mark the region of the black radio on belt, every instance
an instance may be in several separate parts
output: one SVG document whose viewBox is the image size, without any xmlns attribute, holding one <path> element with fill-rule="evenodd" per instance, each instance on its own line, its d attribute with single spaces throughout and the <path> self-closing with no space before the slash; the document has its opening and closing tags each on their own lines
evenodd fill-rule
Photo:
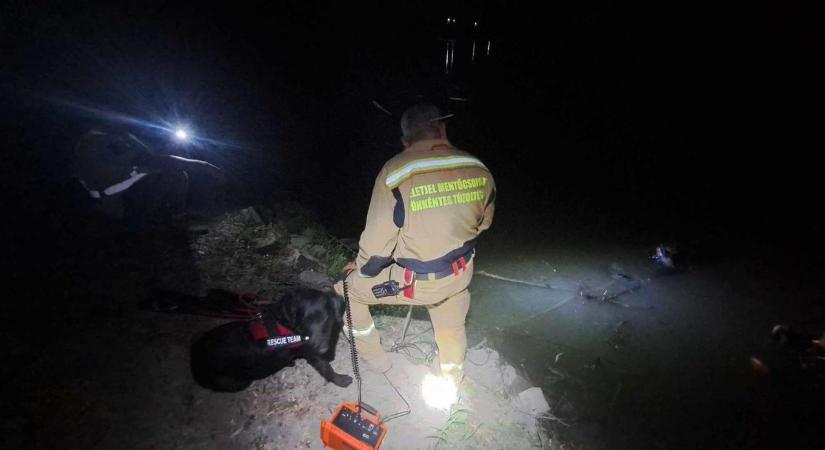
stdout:
<svg viewBox="0 0 825 450">
<path fill-rule="evenodd" d="M 376 298 L 381 298 L 391 296 L 395 296 L 399 294 L 402 289 L 398 281 L 394 280 L 390 280 L 383 283 L 373 286 L 371 290 Z"/>
</svg>

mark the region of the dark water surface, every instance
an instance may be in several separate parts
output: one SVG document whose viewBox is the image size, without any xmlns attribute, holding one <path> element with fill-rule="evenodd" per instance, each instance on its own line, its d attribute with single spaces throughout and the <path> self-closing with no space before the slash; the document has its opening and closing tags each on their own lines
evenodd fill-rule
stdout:
<svg viewBox="0 0 825 450">
<path fill-rule="evenodd" d="M 822 268 L 805 268 L 791 275 L 778 267 L 788 262 L 775 255 L 747 253 L 740 247 L 701 262 L 683 273 L 664 274 L 654 271 L 649 258 L 652 246 L 567 234 L 546 228 L 541 235 L 492 233 L 481 247 L 475 269 L 560 287 L 556 290 L 523 286 L 477 276 L 472 286 L 473 303 L 469 317 L 471 331 L 494 340 L 502 354 L 543 387 L 556 414 L 571 426 L 553 425 L 556 436 L 597 448 L 779 448 L 792 441 L 806 449 L 818 442 L 818 424 L 822 416 L 815 402 L 822 400 L 822 390 L 797 384 L 795 394 L 810 401 L 799 403 L 797 397 L 778 398 L 769 413 L 760 408 L 772 394 L 755 378 L 748 361 L 754 354 L 762 359 L 776 351 L 768 332 L 776 321 L 802 323 L 825 320 L 821 287 L 812 287 Z M 619 266 L 627 273 L 643 281 L 639 289 L 616 298 L 625 306 L 588 301 L 562 289 L 582 283 L 616 289 L 624 285 L 611 279 L 611 267 Z"/>
</svg>

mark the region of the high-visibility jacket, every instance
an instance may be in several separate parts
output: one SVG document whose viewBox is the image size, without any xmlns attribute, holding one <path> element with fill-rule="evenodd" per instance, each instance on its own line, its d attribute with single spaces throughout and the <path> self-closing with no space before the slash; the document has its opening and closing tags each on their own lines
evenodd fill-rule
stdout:
<svg viewBox="0 0 825 450">
<path fill-rule="evenodd" d="M 423 140 L 413 144 L 387 162 L 380 172 L 375 182 L 365 228 L 359 242 L 359 252 L 356 262 L 362 276 L 374 276 L 393 262 L 419 274 L 436 274 L 449 270 L 453 263 L 462 258 L 467 262 L 473 255 L 476 237 L 491 226 L 494 213 L 495 185 L 491 173 L 480 160 L 468 153 L 454 148 L 447 140 Z"/>
</svg>

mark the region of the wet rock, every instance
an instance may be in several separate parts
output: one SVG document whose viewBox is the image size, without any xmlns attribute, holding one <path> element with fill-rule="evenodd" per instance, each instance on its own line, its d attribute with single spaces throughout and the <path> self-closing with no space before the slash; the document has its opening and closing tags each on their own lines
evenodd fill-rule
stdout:
<svg viewBox="0 0 825 450">
<path fill-rule="evenodd" d="M 301 252 L 296 249 L 291 249 L 286 257 L 284 257 L 282 261 L 285 265 L 292 266 L 292 267 L 296 266 L 298 262 L 301 257 Z"/>
<path fill-rule="evenodd" d="M 548 412 L 550 409 L 549 405 L 544 397 L 542 390 L 537 387 L 532 387 L 519 393 L 516 402 L 519 409 L 527 413 L 534 415 L 539 415 Z"/>
<path fill-rule="evenodd" d="M 285 265 L 290 266 L 296 269 L 296 271 L 301 272 L 310 269 L 318 269 L 320 266 L 315 258 L 306 256 L 304 253 L 299 250 L 293 248 L 288 255 L 282 261 Z"/>
<path fill-rule="evenodd" d="M 511 366 L 507 365 L 508 371 L 507 370 L 508 382 L 508 387 L 507 392 L 510 394 L 518 393 L 522 391 L 531 387 L 532 385 L 526 378 L 519 373 L 519 371 Z"/>
<path fill-rule="evenodd" d="M 254 225 L 261 225 L 264 223 L 260 216 L 257 212 L 254 207 L 249 207 L 244 209 L 239 212 L 240 215 L 247 224 Z"/>
<path fill-rule="evenodd" d="M 307 269 L 300 273 L 299 278 L 301 282 L 307 285 L 320 288 L 327 288 L 332 286 L 332 280 L 329 276 L 324 273 L 315 271 L 311 269 Z"/>
<path fill-rule="evenodd" d="M 277 243 L 273 243 L 273 244 L 256 248 L 255 252 L 258 254 L 263 255 L 270 255 L 275 254 L 279 251 L 280 247 Z"/>
<path fill-rule="evenodd" d="M 326 249 L 323 246 L 319 245 L 313 245 L 307 250 L 310 255 L 317 257 L 321 257 L 326 253 Z"/>
<path fill-rule="evenodd" d="M 300 249 L 304 248 L 310 241 L 309 237 L 302 235 L 291 235 L 290 238 L 289 245 L 291 248 Z"/>
<path fill-rule="evenodd" d="M 254 239 L 250 242 L 251 248 L 258 249 L 266 247 L 270 247 L 278 241 L 281 237 L 276 233 L 269 233 L 264 236 Z"/>
<path fill-rule="evenodd" d="M 210 232 L 208 225 L 204 224 L 195 224 L 187 226 L 187 231 L 190 235 L 197 236 L 205 234 Z"/>
<path fill-rule="evenodd" d="M 481 347 L 479 348 L 472 348 L 467 351 L 466 358 L 472 361 L 471 365 L 480 367 L 489 366 L 496 367 L 499 363 L 499 353 L 487 347 Z"/>
<path fill-rule="evenodd" d="M 359 240 L 356 238 L 342 238 L 341 240 L 340 238 L 340 243 L 350 250 L 357 252 L 359 249 Z"/>
<path fill-rule="evenodd" d="M 262 220 L 267 223 L 271 223 L 276 219 L 276 215 L 274 211 L 270 208 L 264 205 L 254 205 L 254 209 Z"/>
<path fill-rule="evenodd" d="M 468 349 L 465 359 L 465 375 L 470 378 L 480 385 L 492 391 L 502 388 L 502 372 L 496 369 L 499 364 L 499 357 L 497 351 L 487 348 Z"/>
<path fill-rule="evenodd" d="M 512 386 L 516 381 L 519 377 L 516 371 L 512 366 L 508 365 L 503 365 L 501 372 L 501 384 L 506 387 Z"/>
<path fill-rule="evenodd" d="M 302 254 L 299 255 L 295 262 L 294 266 L 296 270 L 300 271 L 313 270 L 318 268 L 319 264 L 315 260 L 308 258 Z"/>
</svg>

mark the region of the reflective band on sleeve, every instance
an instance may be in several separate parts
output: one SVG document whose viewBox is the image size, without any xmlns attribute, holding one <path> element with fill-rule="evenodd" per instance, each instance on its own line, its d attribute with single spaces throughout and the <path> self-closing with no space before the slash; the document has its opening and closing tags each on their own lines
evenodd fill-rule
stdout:
<svg viewBox="0 0 825 450">
<path fill-rule="evenodd" d="M 352 333 L 354 337 L 359 337 L 369 335 L 375 329 L 375 325 L 373 321 L 370 326 L 365 329 L 361 330 L 354 328 L 352 329 Z M 345 335 L 349 335 L 349 328 L 345 325 L 343 326 Z"/>
<path fill-rule="evenodd" d="M 101 197 L 99 191 L 90 189 L 88 187 L 84 180 L 80 179 L 78 179 L 81 185 L 85 188 L 92 198 L 96 199 L 100 199 Z"/>
<path fill-rule="evenodd" d="M 102 192 L 107 195 L 112 195 L 126 190 L 142 178 L 148 174 L 144 173 L 138 173 L 134 170 L 131 174 L 130 178 L 108 187 Z"/>
<path fill-rule="evenodd" d="M 130 178 L 105 188 L 102 192 L 104 195 L 110 196 L 126 190 L 145 176 L 148 174 L 146 173 L 139 173 L 134 170 L 130 173 Z M 101 191 L 90 189 L 84 180 L 78 178 L 78 180 L 81 184 L 88 192 L 91 197 L 97 199 L 101 198 Z"/>
<path fill-rule="evenodd" d="M 447 156 L 449 157 L 431 158 L 423 159 L 412 161 L 394 171 L 386 178 L 385 183 L 388 187 L 393 188 L 407 178 L 415 173 L 428 171 L 449 169 L 461 167 L 477 166 L 486 169 L 486 166 L 479 160 L 475 158 L 466 156 Z"/>
</svg>

